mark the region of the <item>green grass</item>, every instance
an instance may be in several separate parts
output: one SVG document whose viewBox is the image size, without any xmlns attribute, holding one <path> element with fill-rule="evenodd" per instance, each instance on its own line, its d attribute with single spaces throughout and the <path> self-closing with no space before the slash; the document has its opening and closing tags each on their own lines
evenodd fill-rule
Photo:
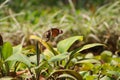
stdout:
<svg viewBox="0 0 120 80">
<path fill-rule="evenodd" d="M 26 4 L 26 7 L 21 6 L 17 6 L 19 10 L 15 10 L 13 6 L 18 5 L 17 3 L 13 5 L 9 4 L 6 4 L 1 7 L 0 8 L 0 32 L 3 38 L 3 42 L 9 42 L 11 43 L 3 43 L 5 44 L 0 47 L 0 50 L 4 57 L 0 56 L 0 63 L 3 66 L 0 66 L 0 71 L 5 71 L 5 74 L 8 75 L 10 68 L 9 62 L 5 62 L 8 60 L 9 61 L 18 61 L 14 64 L 12 63 L 16 72 L 19 71 L 27 69 L 35 74 L 40 74 L 46 78 L 63 78 L 67 75 L 70 79 L 72 78 L 81 79 L 78 77 L 79 75 L 85 80 L 93 79 L 98 80 L 106 79 L 104 80 L 115 79 L 119 79 L 120 73 L 119 75 L 120 67 L 119 61 L 120 45 L 120 2 L 119 0 L 100 6 L 96 6 L 96 8 L 94 12 L 91 8 L 86 9 L 82 8 L 76 9 L 71 1 L 67 6 L 63 5 L 48 7 L 50 6 L 39 5 L 35 6 L 29 6 L 33 4 Z M 34 42 L 29 39 L 30 35 L 37 35 L 41 38 L 42 37 L 44 32 L 52 28 L 55 27 L 63 30 L 63 34 L 57 37 L 53 42 L 56 42 L 57 47 L 57 48 L 50 45 L 49 46 L 47 42 L 40 42 L 49 50 L 42 53 L 40 57 L 41 63 L 40 65 L 36 64 L 36 57 L 35 53 L 36 51 L 35 47 Z M 93 52 L 100 48 L 98 47 L 96 43 L 100 43 L 98 45 L 101 43 L 105 45 L 105 49 L 104 50 L 101 46 L 102 52 L 101 51 Z M 83 41 L 79 42 L 75 40 L 79 38 L 73 39 L 75 38 L 71 36 L 83 36 Z M 56 76 L 55 73 L 57 74 L 62 73 L 66 73 L 68 74 Z M 97 54 L 97 52 L 101 53 L 95 57 L 93 54 Z M 24 54 L 13 54 L 17 52 L 14 51 L 18 51 L 18 53 L 22 53 Z M 9 65 L 9 68 L 7 69 L 6 65 Z M 93 43 L 89 45 L 85 45 L 89 43 Z M 19 58 L 14 57 L 19 55 Z M 28 59 L 29 58 L 33 61 L 29 61 Z M 6 55 L 7 52 L 10 55 Z M 2 59 L 5 57 L 6 60 Z M 66 42 L 68 46 L 65 45 Z M 40 73 L 36 71 L 38 71 L 39 69 Z M 2 72 L 1 74 L 0 72 L 0 78 L 1 76 Z M 27 77 L 25 76 L 27 75 L 23 76 L 21 77 Z M 23 45 L 19 45 L 17 44 L 22 44 Z M 78 71 L 77 73 L 74 71 Z M 32 77 L 35 78 L 36 76 Z M 67 38 L 70 37 L 72 38 Z M 68 40 L 71 39 L 73 40 Z M 72 43 L 75 42 L 74 44 Z M 14 46 L 17 45 L 19 46 Z M 6 48 L 8 47 L 9 49 Z"/>
</svg>

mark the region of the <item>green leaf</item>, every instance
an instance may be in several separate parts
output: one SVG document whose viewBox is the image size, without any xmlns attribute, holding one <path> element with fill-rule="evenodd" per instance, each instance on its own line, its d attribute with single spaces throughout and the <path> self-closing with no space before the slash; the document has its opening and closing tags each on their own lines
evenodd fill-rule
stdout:
<svg viewBox="0 0 120 80">
<path fill-rule="evenodd" d="M 44 46 L 48 49 L 55 55 L 60 54 L 55 50 L 54 49 L 51 45 L 46 42 L 41 38 L 34 35 L 31 35 L 30 38 L 31 39 L 37 40 Z"/>
<path fill-rule="evenodd" d="M 3 60 L 7 59 L 9 57 L 13 54 L 13 49 L 11 43 L 7 42 L 3 45 L 2 50 L 2 54 Z"/>
<path fill-rule="evenodd" d="M 0 78 L 0 80 L 14 80 L 14 78 L 9 76 L 10 77 L 6 76 L 8 77 L 4 77 Z"/>
<path fill-rule="evenodd" d="M 22 52 L 22 45 L 21 44 L 14 47 L 13 48 L 13 54 L 17 54 Z"/>
<path fill-rule="evenodd" d="M 32 55 L 34 56 L 29 56 L 29 58 L 30 62 L 31 62 L 37 65 L 36 55 Z M 41 62 L 45 59 L 46 59 L 44 55 L 45 54 L 41 54 L 40 56 L 40 60 Z"/>
<path fill-rule="evenodd" d="M 80 71 L 79 73 L 83 78 L 84 79 L 91 74 L 90 73 L 89 71 Z"/>
<path fill-rule="evenodd" d="M 17 61 L 22 62 L 28 66 L 29 68 L 31 66 L 31 62 L 30 62 L 28 57 L 22 54 L 14 54 L 5 60 L 7 61 L 5 62 L 10 61 Z"/>
<path fill-rule="evenodd" d="M 108 76 L 104 76 L 104 77 L 99 80 L 111 80 Z"/>
<path fill-rule="evenodd" d="M 108 71 L 107 74 L 109 74 L 113 76 L 115 75 L 115 76 L 119 77 L 120 76 L 120 72 L 118 71 Z"/>
<path fill-rule="evenodd" d="M 110 62 L 112 58 L 112 52 L 108 51 L 105 51 L 101 53 L 101 60 L 103 60 L 105 62 Z"/>
<path fill-rule="evenodd" d="M 80 74 L 73 70 L 63 69 L 65 70 L 56 70 L 52 72 L 52 73 L 48 78 L 48 79 L 53 75 L 58 74 L 59 76 L 60 72 L 62 74 L 68 74 L 72 76 L 78 80 L 83 80 L 82 76 Z"/>
<path fill-rule="evenodd" d="M 3 61 L 1 59 L 0 62 L 0 70 L 2 66 L 3 65 Z"/>
<path fill-rule="evenodd" d="M 100 61 L 99 61 L 95 59 L 84 59 L 82 60 L 81 60 L 77 62 L 76 63 L 76 64 L 87 63 L 96 63 L 100 64 Z"/>
<path fill-rule="evenodd" d="M 46 49 L 47 50 L 44 50 L 43 54 L 46 59 L 48 60 L 55 56 L 50 50 Z"/>
<path fill-rule="evenodd" d="M 62 74 L 56 79 L 61 79 L 62 80 L 62 78 L 69 78 L 71 80 L 78 80 L 72 76 L 68 74 Z"/>
<path fill-rule="evenodd" d="M 71 60 L 73 57 L 74 59 L 74 55 L 79 54 L 79 52 L 86 50 L 90 48 L 92 48 L 98 46 L 106 46 L 103 44 L 97 43 L 94 43 L 85 45 L 81 48 L 81 47 L 74 50 L 70 53 Z"/>
<path fill-rule="evenodd" d="M 104 44 L 96 43 L 91 43 L 93 44 L 88 44 L 83 46 L 82 48 L 77 51 L 78 52 L 82 52 L 80 51 L 86 50 L 90 48 L 92 48 L 98 46 L 106 46 Z"/>
<path fill-rule="evenodd" d="M 81 68 L 81 70 L 86 71 L 90 70 L 94 68 L 94 65 L 91 63 L 84 63 Z"/>
<path fill-rule="evenodd" d="M 82 41 L 83 40 L 83 36 L 73 36 L 75 37 L 71 37 L 63 40 L 58 43 L 57 47 L 58 51 L 62 53 L 67 52 L 67 51 L 75 41 L 79 40 Z"/>
<path fill-rule="evenodd" d="M 50 67 L 50 66 L 47 61 L 43 61 L 39 64 L 40 65 L 35 68 L 35 69 L 39 71 L 44 70 Z"/>
<path fill-rule="evenodd" d="M 67 53 L 64 53 L 60 54 L 51 58 L 49 61 L 49 62 L 53 62 L 60 61 L 68 57 L 70 55 Z"/>
<path fill-rule="evenodd" d="M 37 65 L 36 56 L 35 54 L 34 56 L 30 56 L 29 58 L 30 62 L 31 62 Z"/>
<path fill-rule="evenodd" d="M 95 76 L 89 76 L 91 75 L 87 76 L 85 80 L 95 80 Z"/>
</svg>

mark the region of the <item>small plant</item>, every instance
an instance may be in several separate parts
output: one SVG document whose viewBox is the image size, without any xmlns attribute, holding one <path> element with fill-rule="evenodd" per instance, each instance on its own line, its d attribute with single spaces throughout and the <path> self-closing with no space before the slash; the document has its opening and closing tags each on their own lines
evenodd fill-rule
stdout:
<svg viewBox="0 0 120 80">
<path fill-rule="evenodd" d="M 47 42 L 41 38 L 34 35 L 33 35 L 29 37 L 31 38 L 29 39 L 33 39 L 37 42 L 36 45 L 36 49 L 32 47 L 31 48 L 22 48 L 22 45 L 19 45 L 14 47 L 10 46 L 10 43 L 4 43 L 1 47 L 1 58 L 0 62 L 1 66 L 0 67 L 1 73 L 1 77 L 6 76 L 20 77 L 23 79 L 28 79 L 32 80 L 45 79 L 50 80 L 63 79 L 82 80 L 87 80 L 92 79 L 90 80 L 96 79 L 94 80 L 109 79 L 119 79 L 119 73 L 118 75 L 119 69 L 119 61 L 120 61 L 117 55 L 113 55 L 113 53 L 109 51 L 103 49 L 103 50 L 100 54 L 96 55 L 92 55 L 94 54 L 88 51 L 91 49 L 93 49 L 92 50 L 99 46 L 106 47 L 104 44 L 96 43 L 88 44 L 84 45 L 72 50 L 69 50 L 73 43 L 77 41 L 77 40 L 82 41 L 84 37 L 80 36 L 75 36 L 59 41 L 56 48 L 52 46 Z M 43 46 L 47 49 L 43 50 L 42 50 L 41 46 L 42 47 Z M 84 51 L 88 50 L 87 51 L 87 52 Z M 21 76 L 24 75 L 26 76 Z M 8 54 L 9 52 L 9 56 Z"/>
<path fill-rule="evenodd" d="M 32 80 L 85 80 L 120 80 L 120 60 L 119 56 L 120 50 L 120 21 L 119 17 L 120 17 L 119 13 L 120 9 L 120 0 L 112 1 L 104 0 L 109 2 L 101 6 L 94 6 L 97 4 L 91 4 L 89 5 L 85 3 L 94 2 L 98 4 L 99 2 L 103 3 L 105 1 L 91 1 L 83 0 L 81 4 L 85 4 L 87 9 L 82 8 L 76 9 L 72 0 L 68 0 L 68 6 L 64 6 L 60 3 L 59 6 L 51 6 L 53 7 L 47 5 L 49 2 L 42 0 L 40 4 L 36 1 L 30 0 L 28 3 L 27 0 L 23 1 L 19 1 L 3 0 L 0 6 L 0 32 L 2 35 L 0 35 L 0 79 L 7 79 L 6 76 L 10 76 L 10 79 L 14 79 L 18 80 L 19 79 L 23 80 L 27 79 Z M 52 40 L 54 43 L 54 38 L 55 36 L 55 47 L 51 43 Z M 59 29 L 60 28 L 64 30 L 64 34 L 61 36 L 57 36 L 63 33 L 63 31 Z M 43 3 L 47 3 L 45 7 L 45 5 L 39 5 Z M 61 1 L 54 1 L 58 4 Z M 54 26 L 58 28 L 52 28 L 50 27 Z M 49 28 L 51 29 L 47 31 L 45 30 Z M 43 31 L 46 31 L 43 35 Z M 2 37 L 6 40 L 1 39 Z M 54 0 L 50 3 L 52 4 Z M 74 0 L 80 2 L 82 1 Z M 79 35 L 84 35 L 80 37 Z M 83 41 L 83 36 L 84 36 L 84 40 Z"/>
</svg>

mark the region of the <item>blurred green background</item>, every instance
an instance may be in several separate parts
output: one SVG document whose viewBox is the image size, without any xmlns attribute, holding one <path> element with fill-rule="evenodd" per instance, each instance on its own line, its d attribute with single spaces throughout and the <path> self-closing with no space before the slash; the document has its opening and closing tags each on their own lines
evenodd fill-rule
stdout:
<svg viewBox="0 0 120 80">
<path fill-rule="evenodd" d="M 36 34 L 40 36 L 47 30 L 53 27 L 56 27 L 63 30 L 64 33 L 60 36 L 58 37 L 56 41 L 58 41 L 67 37 L 78 35 L 82 35 L 84 36 L 84 40 L 83 44 L 99 42 L 108 45 L 109 47 L 108 49 L 114 52 L 120 48 L 120 0 L 0 0 L 0 32 L 2 35 L 4 39 L 4 41 L 9 41 L 13 43 L 13 45 L 16 45 L 20 43 L 24 40 L 27 42 L 30 34 Z"/>
</svg>

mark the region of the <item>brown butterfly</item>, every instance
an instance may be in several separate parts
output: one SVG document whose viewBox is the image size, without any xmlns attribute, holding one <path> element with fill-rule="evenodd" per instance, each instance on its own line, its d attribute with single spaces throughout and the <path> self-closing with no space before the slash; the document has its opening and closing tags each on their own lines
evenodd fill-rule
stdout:
<svg viewBox="0 0 120 80">
<path fill-rule="evenodd" d="M 0 36 L 0 46 L 4 45 L 3 44 L 3 39 L 1 35 Z"/>
<path fill-rule="evenodd" d="M 58 35 L 63 33 L 63 31 L 57 28 L 51 28 L 51 29 L 45 32 L 43 36 L 43 37 L 47 39 L 46 41 L 48 41 L 52 38 L 54 38 L 58 36 Z"/>
</svg>

